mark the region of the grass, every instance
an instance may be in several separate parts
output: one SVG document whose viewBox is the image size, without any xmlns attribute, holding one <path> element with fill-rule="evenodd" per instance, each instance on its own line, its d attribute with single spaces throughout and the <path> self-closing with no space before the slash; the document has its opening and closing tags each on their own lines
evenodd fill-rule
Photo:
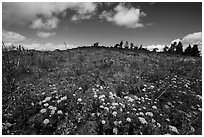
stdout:
<svg viewBox="0 0 204 137">
<path fill-rule="evenodd" d="M 202 77 L 201 58 L 142 52 L 134 52 L 110 49 L 83 48 L 66 51 L 43 52 L 37 51 L 23 51 L 3 50 L 2 63 L 2 129 L 2 134 L 13 134 L 17 135 L 24 134 L 65 134 L 121 134 L 125 135 L 130 134 L 170 134 L 189 135 L 202 134 L 202 85 Z"/>
</svg>

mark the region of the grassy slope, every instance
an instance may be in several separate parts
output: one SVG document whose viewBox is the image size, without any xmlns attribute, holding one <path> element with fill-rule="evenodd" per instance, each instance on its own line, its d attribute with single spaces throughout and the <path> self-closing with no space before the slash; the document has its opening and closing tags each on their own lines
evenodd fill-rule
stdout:
<svg viewBox="0 0 204 137">
<path fill-rule="evenodd" d="M 196 95 L 202 95 L 201 82 L 202 84 L 201 67 L 201 58 L 197 58 L 167 55 L 163 54 L 122 51 L 118 51 L 92 48 L 93 49 L 76 49 L 68 51 L 42 53 L 38 52 L 28 53 L 21 55 L 22 69 L 16 79 L 14 91 L 8 95 L 4 95 L 10 88 L 3 88 L 3 129 L 3 134 L 117 134 L 147 134 L 201 134 L 202 128 L 201 110 L 202 102 Z M 58 107 L 54 114 L 50 114 L 52 109 L 44 106 L 46 102 L 51 106 Z M 139 117 L 144 118 L 148 124 L 142 124 Z M 43 124 L 43 119 L 50 119 L 48 124 Z M 3 77 L 7 74 L 6 67 L 3 71 Z M 50 100 L 42 102 L 47 97 L 52 97 Z M 62 110 L 63 114 L 57 114 L 57 110 Z M 177 131 L 172 131 L 171 126 L 176 127 Z M 43 109 L 47 109 L 45 113 L 39 112 Z M 149 116 L 147 112 L 151 112 L 154 116 Z M 130 118 L 132 122 L 128 122 L 126 118 Z M 62 96 L 68 98 L 63 100 Z M 151 107 L 156 105 L 156 109 Z M 112 114 L 116 112 L 116 117 Z M 101 121 L 105 120 L 105 124 Z"/>
</svg>

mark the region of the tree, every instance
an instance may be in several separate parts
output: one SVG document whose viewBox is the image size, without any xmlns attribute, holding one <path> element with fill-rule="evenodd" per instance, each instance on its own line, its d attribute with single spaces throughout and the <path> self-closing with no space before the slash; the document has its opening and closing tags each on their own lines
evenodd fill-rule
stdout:
<svg viewBox="0 0 204 137">
<path fill-rule="evenodd" d="M 200 56 L 200 51 L 198 49 L 198 45 L 196 44 L 192 47 L 191 52 L 191 56 L 198 56 L 196 57 Z"/>
<path fill-rule="evenodd" d="M 95 47 L 98 47 L 99 45 L 99 43 L 97 42 L 96 43 L 95 42 L 93 46 Z"/>
<path fill-rule="evenodd" d="M 125 49 L 128 49 L 129 47 L 128 41 L 127 40 L 124 46 Z"/>
<path fill-rule="evenodd" d="M 141 44 L 139 48 L 139 50 L 142 50 L 143 49 L 143 45 Z"/>
<path fill-rule="evenodd" d="M 122 48 L 123 42 L 122 40 L 119 45 L 119 48 Z"/>
<path fill-rule="evenodd" d="M 166 45 L 165 46 L 163 49 L 163 52 L 166 52 L 164 53 L 168 52 L 169 47 Z"/>
<path fill-rule="evenodd" d="M 172 45 L 171 43 L 171 46 L 168 51 L 170 53 L 175 53 L 176 47 L 176 43 L 175 41 Z"/>
<path fill-rule="evenodd" d="M 131 41 L 130 45 L 130 49 L 134 49 L 134 45 Z"/>
<path fill-rule="evenodd" d="M 118 48 L 120 45 L 117 43 L 114 47 L 114 48 Z"/>
<path fill-rule="evenodd" d="M 152 52 L 157 52 L 158 48 L 154 48 Z"/>
<path fill-rule="evenodd" d="M 178 45 L 176 47 L 176 51 L 174 51 L 178 54 L 183 54 L 183 46 L 181 42 L 179 41 Z"/>
<path fill-rule="evenodd" d="M 187 55 L 191 55 L 191 48 L 192 50 L 190 43 L 189 46 L 184 50 L 184 54 Z"/>
</svg>

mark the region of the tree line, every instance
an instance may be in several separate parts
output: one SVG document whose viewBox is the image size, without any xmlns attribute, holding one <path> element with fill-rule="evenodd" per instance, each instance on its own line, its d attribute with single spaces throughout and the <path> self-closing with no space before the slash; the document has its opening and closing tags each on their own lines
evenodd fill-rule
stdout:
<svg viewBox="0 0 204 137">
<path fill-rule="evenodd" d="M 179 43 L 176 42 L 172 43 L 169 48 L 167 45 L 164 47 L 162 52 L 165 53 L 175 54 L 184 55 L 199 57 L 200 55 L 200 51 L 198 49 L 198 44 L 194 44 L 192 47 L 189 43 L 189 45 L 184 51 L 183 49 L 183 45 L 181 41 L 177 42 Z M 138 50 L 150 51 L 148 49 L 143 47 L 142 45 L 142 43 L 139 47 L 133 44 L 131 41 L 130 45 L 128 41 L 125 42 L 125 43 L 122 41 L 119 42 L 121 43 L 117 43 L 112 47 L 110 48 L 121 49 Z M 99 47 L 99 42 L 97 42 L 92 45 L 94 47 Z M 153 52 L 157 52 L 158 50 L 158 48 L 155 48 L 151 51 Z M 103 45 L 102 47 L 104 47 Z"/>
</svg>

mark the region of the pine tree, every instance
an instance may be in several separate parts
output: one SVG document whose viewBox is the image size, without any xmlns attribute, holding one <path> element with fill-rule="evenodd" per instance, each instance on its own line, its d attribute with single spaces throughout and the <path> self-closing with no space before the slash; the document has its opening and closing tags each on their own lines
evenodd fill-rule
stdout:
<svg viewBox="0 0 204 137">
<path fill-rule="evenodd" d="M 165 46 L 163 49 L 163 52 L 166 52 L 164 53 L 168 52 L 169 47 L 166 45 Z"/>
<path fill-rule="evenodd" d="M 122 40 L 119 45 L 119 48 L 122 48 L 123 42 Z"/>
<path fill-rule="evenodd" d="M 196 57 L 200 56 L 200 51 L 198 49 L 198 45 L 196 43 L 191 50 L 191 56 L 198 56 Z"/>
<path fill-rule="evenodd" d="M 175 41 L 172 45 L 171 43 L 171 46 L 168 51 L 170 53 L 175 53 L 176 43 Z"/>
<path fill-rule="evenodd" d="M 190 43 L 189 46 L 185 49 L 184 54 L 187 55 L 191 55 L 191 48 L 192 50 Z"/>
<path fill-rule="evenodd" d="M 128 41 L 127 40 L 124 46 L 125 49 L 128 49 L 129 47 Z"/>
<path fill-rule="evenodd" d="M 134 49 L 134 45 L 131 41 L 130 45 L 130 49 Z"/>
<path fill-rule="evenodd" d="M 183 54 L 183 46 L 181 42 L 179 41 L 178 45 L 176 47 L 176 51 L 174 51 L 178 54 Z"/>
</svg>

